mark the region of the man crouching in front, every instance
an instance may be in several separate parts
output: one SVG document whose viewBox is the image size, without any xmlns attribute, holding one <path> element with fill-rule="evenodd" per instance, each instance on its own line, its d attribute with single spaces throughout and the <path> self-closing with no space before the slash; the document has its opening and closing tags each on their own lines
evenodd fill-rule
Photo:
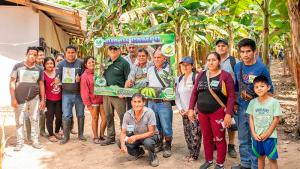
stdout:
<svg viewBox="0 0 300 169">
<path fill-rule="evenodd" d="M 128 110 L 125 114 L 123 120 L 121 136 L 120 135 L 121 143 L 121 151 L 130 155 L 128 159 L 129 161 L 133 161 L 137 159 L 142 157 L 145 153 L 144 149 L 141 146 L 142 144 L 147 151 L 148 149 L 150 165 L 154 167 L 158 167 L 159 163 L 158 159 L 154 151 L 155 145 L 159 139 L 159 135 L 156 126 L 156 118 L 154 112 L 149 108 L 145 107 L 145 99 L 142 94 L 137 93 L 132 96 L 131 105 L 132 103 L 132 109 Z"/>
</svg>

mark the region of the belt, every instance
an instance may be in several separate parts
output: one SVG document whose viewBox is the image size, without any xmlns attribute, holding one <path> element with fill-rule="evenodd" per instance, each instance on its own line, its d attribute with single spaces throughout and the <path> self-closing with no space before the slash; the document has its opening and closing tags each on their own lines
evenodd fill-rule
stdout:
<svg viewBox="0 0 300 169">
<path fill-rule="evenodd" d="M 169 102 L 170 102 L 170 100 L 156 99 L 148 99 L 148 100 L 156 103 Z"/>
</svg>

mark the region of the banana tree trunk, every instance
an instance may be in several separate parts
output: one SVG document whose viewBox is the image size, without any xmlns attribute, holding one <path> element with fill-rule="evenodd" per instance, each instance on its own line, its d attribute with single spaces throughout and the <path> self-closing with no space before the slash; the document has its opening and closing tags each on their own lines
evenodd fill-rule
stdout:
<svg viewBox="0 0 300 169">
<path fill-rule="evenodd" d="M 267 66 L 269 70 L 270 68 L 269 57 L 268 52 L 269 54 L 269 14 L 270 16 L 269 11 L 269 0 L 264 0 L 264 4 L 262 5 L 264 5 L 263 10 L 264 16 L 263 14 L 264 18 L 264 22 L 263 37 L 263 45 L 262 49 L 263 47 L 262 56 L 263 61 Z"/>
<path fill-rule="evenodd" d="M 295 72 L 294 76 L 296 84 L 297 92 L 297 111 L 299 116 L 298 117 L 298 137 L 300 133 L 300 44 L 299 46 L 300 38 L 300 12 L 299 8 L 300 4 L 300 0 L 288 0 L 288 14 L 289 14 L 292 37 L 292 55 L 295 67 L 294 68 Z"/>
<path fill-rule="evenodd" d="M 234 56 L 234 35 L 232 29 L 232 25 L 231 23 L 228 27 L 229 41 L 229 54 L 232 56 Z"/>
<path fill-rule="evenodd" d="M 182 41 L 181 28 L 181 24 L 179 20 L 175 20 L 175 31 L 176 39 L 177 55 L 177 61 L 181 60 L 182 56 Z"/>
</svg>

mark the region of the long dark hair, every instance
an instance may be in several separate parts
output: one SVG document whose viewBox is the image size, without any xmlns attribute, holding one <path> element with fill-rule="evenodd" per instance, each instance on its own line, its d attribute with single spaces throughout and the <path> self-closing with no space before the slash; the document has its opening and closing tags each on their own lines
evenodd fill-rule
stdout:
<svg viewBox="0 0 300 169">
<path fill-rule="evenodd" d="M 84 63 L 83 61 L 85 69 L 87 69 L 86 66 L 87 63 L 89 59 L 91 59 L 95 60 L 96 59 L 92 56 L 86 56 L 84 59 Z"/>
<path fill-rule="evenodd" d="M 45 64 L 46 66 L 46 64 L 49 60 L 53 62 L 55 68 L 56 64 L 55 66 L 55 61 L 53 57 L 46 57 L 45 59 L 44 57 L 43 67 L 44 65 L 44 70 L 46 70 Z"/>
</svg>

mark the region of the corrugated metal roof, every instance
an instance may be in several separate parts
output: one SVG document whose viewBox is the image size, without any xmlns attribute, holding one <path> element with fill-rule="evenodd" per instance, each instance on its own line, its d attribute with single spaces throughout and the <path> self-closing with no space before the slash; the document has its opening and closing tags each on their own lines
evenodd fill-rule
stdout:
<svg viewBox="0 0 300 169">
<path fill-rule="evenodd" d="M 32 7 L 42 11 L 47 15 L 60 27 L 67 33 L 78 36 L 84 36 L 87 30 L 87 11 L 83 10 L 76 9 L 58 4 L 44 0 L 5 0 L 7 1 L 26 6 Z"/>
</svg>

